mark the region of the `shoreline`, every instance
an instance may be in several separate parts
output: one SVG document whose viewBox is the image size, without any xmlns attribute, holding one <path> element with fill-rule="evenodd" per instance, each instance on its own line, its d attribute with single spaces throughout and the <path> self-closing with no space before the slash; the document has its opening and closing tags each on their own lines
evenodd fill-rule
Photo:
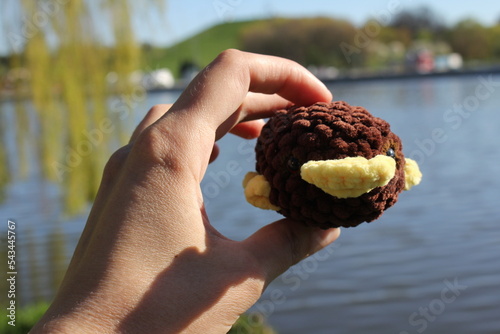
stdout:
<svg viewBox="0 0 500 334">
<path fill-rule="evenodd" d="M 417 79 L 422 79 L 446 77 L 467 76 L 500 74 L 500 65 L 473 69 L 469 69 L 448 71 L 440 71 L 424 73 L 413 72 L 401 73 L 380 73 L 368 75 L 367 74 L 351 75 L 340 76 L 335 78 L 320 78 L 321 81 L 326 84 L 347 83 L 355 82 L 378 81 L 396 80 Z M 15 96 L 12 92 L 6 91 L 0 91 L 0 103 L 21 100 L 25 100 L 30 98 L 28 92 L 22 96 Z M 147 93 L 153 93 L 174 92 L 181 93 L 188 85 L 174 85 L 173 87 L 167 88 L 158 88 L 146 90 Z"/>
<path fill-rule="evenodd" d="M 439 71 L 424 73 L 413 72 L 393 74 L 389 73 L 381 73 L 373 75 L 363 75 L 341 76 L 336 78 L 320 80 L 323 82 L 328 84 L 346 82 L 369 81 L 383 81 L 388 80 L 411 79 L 421 79 L 442 77 L 461 76 L 468 76 L 481 75 L 496 74 L 500 74 L 500 65 L 490 67 L 473 69 L 447 71 Z"/>
<path fill-rule="evenodd" d="M 395 73 L 381 73 L 370 75 L 347 75 L 329 79 L 325 78 L 320 78 L 321 81 L 326 84 L 330 84 L 352 82 L 377 81 L 414 79 L 421 79 L 434 78 L 447 77 L 470 76 L 481 75 L 500 74 L 500 65 L 471 69 L 448 71 L 440 71 L 424 73 L 412 72 L 393 74 Z M 171 88 L 161 88 L 153 89 L 146 91 L 149 93 L 174 92 L 181 92 L 187 87 L 183 85 L 181 86 L 175 86 Z"/>
</svg>

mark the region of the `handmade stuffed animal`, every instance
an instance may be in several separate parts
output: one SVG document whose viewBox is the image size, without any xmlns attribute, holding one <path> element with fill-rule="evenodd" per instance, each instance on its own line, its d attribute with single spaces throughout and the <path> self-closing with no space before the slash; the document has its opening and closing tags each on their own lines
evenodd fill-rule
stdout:
<svg viewBox="0 0 500 334">
<path fill-rule="evenodd" d="M 325 229 L 335 227 L 354 227 L 363 222 L 370 222 L 381 216 L 384 211 L 396 202 L 401 191 L 409 189 L 420 182 L 422 175 L 415 161 L 404 158 L 400 138 L 392 133 L 387 122 L 372 115 L 362 107 L 351 106 L 345 102 L 338 101 L 329 103 L 317 103 L 308 107 L 294 107 L 284 110 L 280 110 L 266 123 L 256 144 L 256 171 L 247 174 L 243 182 L 247 201 L 259 208 L 275 210 L 287 217 Z"/>
</svg>

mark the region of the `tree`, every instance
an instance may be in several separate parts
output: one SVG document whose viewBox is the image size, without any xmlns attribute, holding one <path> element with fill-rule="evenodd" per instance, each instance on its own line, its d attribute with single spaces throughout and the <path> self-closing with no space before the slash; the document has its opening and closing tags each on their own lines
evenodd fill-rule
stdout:
<svg viewBox="0 0 500 334">
<path fill-rule="evenodd" d="M 472 19 L 467 19 L 459 22 L 451 29 L 450 36 L 450 45 L 454 51 L 462 55 L 465 60 L 486 60 L 491 58 L 492 52 L 491 42 L 488 37 L 488 30 L 478 22 Z"/>
<path fill-rule="evenodd" d="M 119 123 L 124 108 L 131 108 L 124 102 L 119 105 L 109 105 L 109 93 L 131 96 L 134 88 L 129 81 L 130 74 L 140 66 L 141 53 L 132 28 L 132 13 L 138 13 L 136 6 L 141 6 L 130 1 L 102 0 L 81 0 L 59 1 L 32 0 L 28 1 L 7 0 L 1 12 L 2 19 L 1 32 L 6 36 L 10 46 L 10 70 L 23 69 L 29 72 L 28 80 L 15 82 L 14 89 L 15 122 L 17 145 L 16 150 L 21 170 L 26 170 L 27 160 L 24 148 L 28 142 L 38 146 L 38 164 L 45 177 L 63 185 L 65 206 L 69 213 L 76 213 L 96 194 L 102 169 L 109 149 L 108 144 L 111 139 L 123 137 Z M 117 73 L 119 81 L 112 91 L 104 78 L 109 71 Z M 0 187 L 10 176 L 9 172 L 0 168 Z M 5 151 L 0 150 L 0 166 L 7 166 Z M 102 35 L 111 35 L 111 41 L 103 41 Z M 33 121 L 39 131 L 32 133 Z M 31 113 L 33 107 L 36 113 L 36 119 Z M 160 4 L 157 0 L 148 1 Z"/>
<path fill-rule="evenodd" d="M 285 19 L 283 18 L 265 21 L 261 21 L 247 28 L 243 31 L 241 36 L 243 49 L 248 51 L 269 54 L 288 58 L 296 61 L 304 65 L 321 65 L 346 66 L 347 62 L 339 46 L 343 42 L 352 44 L 356 33 L 355 27 L 350 23 L 346 21 L 320 17 L 318 18 L 292 19 Z"/>
<path fill-rule="evenodd" d="M 500 60 L 500 21 L 498 24 L 488 29 L 488 33 L 489 41 L 491 45 L 492 56 L 497 60 Z"/>
<path fill-rule="evenodd" d="M 389 26 L 402 30 L 407 30 L 413 40 L 418 38 L 420 34 L 427 32 L 425 31 L 432 33 L 432 35 L 441 34 L 445 31 L 446 27 L 443 23 L 444 20 L 430 8 L 424 6 L 413 9 L 402 11 L 394 17 Z"/>
</svg>

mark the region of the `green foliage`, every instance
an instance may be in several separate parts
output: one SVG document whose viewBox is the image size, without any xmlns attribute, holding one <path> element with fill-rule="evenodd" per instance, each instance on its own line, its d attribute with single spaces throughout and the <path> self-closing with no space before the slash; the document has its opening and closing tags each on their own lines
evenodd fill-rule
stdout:
<svg viewBox="0 0 500 334">
<path fill-rule="evenodd" d="M 11 73 L 21 69 L 28 73 L 25 79 L 10 82 L 9 92 L 14 96 L 16 145 L 15 151 L 20 167 L 19 176 L 26 176 L 30 171 L 28 167 L 40 169 L 46 179 L 59 183 L 64 193 L 63 198 L 66 213 L 73 214 L 78 212 L 95 197 L 105 161 L 111 150 L 109 144 L 113 138 L 117 142 L 125 143 L 129 136 L 124 134 L 116 116 L 117 112 L 109 105 L 109 96 L 117 93 L 126 97 L 136 93 L 134 85 L 131 81 L 131 73 L 139 68 L 141 60 L 141 50 L 135 39 L 132 27 L 132 13 L 134 5 L 132 1 L 97 0 L 76 0 L 54 3 L 50 13 L 42 23 L 30 22 L 26 18 L 37 18 L 41 13 L 45 15 L 43 1 L 20 1 L 1 14 L 2 16 L 13 15 L 12 21 L 19 21 L 19 26 L 0 25 L 11 36 L 16 36 L 16 52 L 8 60 Z M 11 176 L 5 169 L 7 165 L 5 152 L 0 150 L 0 194 Z M 38 149 L 37 164 L 28 166 L 25 148 L 28 141 Z M 99 28 L 108 31 L 114 41 L 113 49 L 103 44 L 101 31 L 95 29 L 95 21 L 100 21 Z M 114 72 L 119 79 L 112 87 L 106 80 L 108 72 Z M 102 128 L 103 121 L 112 125 L 112 130 L 106 132 Z M 124 108 L 132 108 L 124 103 L 120 108 L 121 115 Z M 149 4 L 155 4 L 159 0 L 149 0 Z M 30 24 L 27 34 L 24 24 Z M 57 48 L 52 47 L 56 39 Z M 33 134 L 33 128 L 40 130 Z"/>
<path fill-rule="evenodd" d="M 399 30 L 405 31 L 410 34 L 411 38 L 414 40 L 420 38 L 423 33 L 426 35 L 431 34 L 435 35 L 442 33 L 445 29 L 442 18 L 430 8 L 425 6 L 421 6 L 416 8 L 403 10 L 393 17 L 389 25 L 390 26 Z"/>
<path fill-rule="evenodd" d="M 249 314 L 245 314 L 241 315 L 239 319 L 236 322 L 228 333 L 229 334 L 277 334 L 277 332 L 273 330 L 270 326 L 266 324 L 265 318 L 261 315 L 256 313 L 251 313 Z"/>
<path fill-rule="evenodd" d="M 407 47 L 412 44 L 412 40 L 408 30 L 404 29 L 400 29 L 388 26 L 381 26 L 378 35 L 376 36 L 376 40 L 382 43 L 387 44 L 391 43 L 396 41 L 401 43 Z M 368 28 L 370 21 L 368 21 L 361 30 L 365 32 Z"/>
<path fill-rule="evenodd" d="M 9 182 L 10 176 L 10 172 L 7 166 L 7 162 L 8 162 L 6 150 L 5 145 L 0 145 L 0 203 L 4 200 L 6 187 Z M 4 127 L 3 123 L 1 124 L 0 125 L 0 133 L 4 133 L 3 127 Z"/>
<path fill-rule="evenodd" d="M 467 60 L 485 60 L 491 58 L 492 54 L 492 41 L 488 38 L 490 31 L 488 29 L 473 19 L 468 19 L 461 21 L 454 26 L 450 33 L 450 43 L 454 51 L 459 53 Z"/>
<path fill-rule="evenodd" d="M 254 24 L 259 21 L 241 21 L 239 22 L 233 22 L 216 25 L 169 48 L 153 48 L 145 47 L 143 66 L 144 69 L 149 70 L 159 68 L 168 68 L 173 71 L 175 77 L 180 77 L 180 69 L 183 64 L 188 62 L 194 64 L 200 68 L 204 67 L 210 63 L 220 52 L 230 48 L 241 48 L 240 36 L 243 29 L 248 26 Z"/>
<path fill-rule="evenodd" d="M 347 21 L 321 17 L 315 18 L 293 19 L 286 19 L 282 18 L 263 21 L 257 23 L 246 27 L 242 34 L 242 49 L 253 52 L 269 54 L 288 58 L 298 62 L 304 65 L 328 65 L 342 67 L 347 65 L 346 60 L 339 46 L 343 42 L 352 42 L 356 33 L 355 27 Z"/>
<path fill-rule="evenodd" d="M 304 65 L 325 65 L 346 66 L 346 62 L 338 45 L 343 41 L 352 41 L 357 30 L 352 24 L 346 21 L 327 18 L 317 18 L 295 19 L 278 18 L 277 19 L 233 22 L 220 24 L 206 30 L 171 47 L 163 49 L 144 46 L 145 52 L 143 68 L 147 69 L 165 67 L 171 69 L 176 77 L 180 77 L 180 67 L 187 62 L 194 63 L 200 68 L 204 67 L 222 51 L 229 48 L 241 49 L 246 51 L 280 56 L 292 59 Z"/>
<path fill-rule="evenodd" d="M 44 314 L 49 307 L 49 303 L 45 302 L 41 302 L 19 309 L 17 309 L 15 326 L 9 325 L 5 319 L 9 319 L 3 314 L 2 320 L 0 323 L 0 333 L 5 334 L 26 334 Z M 274 330 L 265 323 L 265 319 L 260 314 L 243 314 L 236 322 L 228 333 L 233 334 L 277 334 Z"/>
<path fill-rule="evenodd" d="M 49 304 L 45 302 L 41 302 L 16 310 L 16 317 L 15 326 L 9 325 L 7 321 L 9 319 L 3 314 L 2 320 L 0 323 L 0 333 L 5 334 L 26 334 L 43 315 L 48 308 Z"/>
<path fill-rule="evenodd" d="M 455 52 L 462 54 L 466 60 L 480 60 L 489 62 L 500 59 L 500 25 L 487 28 L 472 20 L 462 22 L 453 27 L 446 27 L 441 17 L 428 8 L 422 7 L 412 10 L 406 10 L 395 16 L 392 21 L 385 25 L 373 19 L 368 20 L 363 26 L 356 27 L 348 21 L 324 17 L 291 19 L 287 18 L 277 18 L 262 20 L 225 23 L 210 28 L 169 48 L 145 48 L 145 61 L 142 68 L 168 67 L 179 78 L 181 65 L 191 62 L 201 68 L 205 66 L 222 51 L 229 48 L 236 48 L 252 52 L 275 55 L 291 59 L 304 65 L 331 66 L 342 68 L 358 67 L 380 69 L 395 65 L 404 66 L 406 52 L 418 49 L 423 47 L 437 55 Z M 348 60 L 341 48 L 342 44 L 347 45 L 348 51 L 353 51 Z"/>
<path fill-rule="evenodd" d="M 500 59 L 500 23 L 498 23 L 498 24 L 490 28 L 489 29 L 488 33 L 489 37 L 489 42 L 491 45 L 491 51 L 494 58 L 499 59 Z"/>
</svg>

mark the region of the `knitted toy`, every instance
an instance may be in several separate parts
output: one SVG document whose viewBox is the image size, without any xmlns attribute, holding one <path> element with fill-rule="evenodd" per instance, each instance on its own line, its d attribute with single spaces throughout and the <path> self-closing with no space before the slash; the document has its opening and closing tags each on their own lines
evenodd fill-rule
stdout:
<svg viewBox="0 0 500 334">
<path fill-rule="evenodd" d="M 286 110 L 279 110 L 265 125 L 256 144 L 256 171 L 247 174 L 243 182 L 247 201 L 259 208 L 275 210 L 287 217 L 325 229 L 335 227 L 354 227 L 363 222 L 370 222 L 381 216 L 383 212 L 397 201 L 399 193 L 419 183 L 422 175 L 415 161 L 403 157 L 401 140 L 391 131 L 389 124 L 383 120 L 375 117 L 362 107 L 355 107 L 341 101 L 328 103 L 317 103 L 308 107 L 292 107 Z"/>
</svg>

